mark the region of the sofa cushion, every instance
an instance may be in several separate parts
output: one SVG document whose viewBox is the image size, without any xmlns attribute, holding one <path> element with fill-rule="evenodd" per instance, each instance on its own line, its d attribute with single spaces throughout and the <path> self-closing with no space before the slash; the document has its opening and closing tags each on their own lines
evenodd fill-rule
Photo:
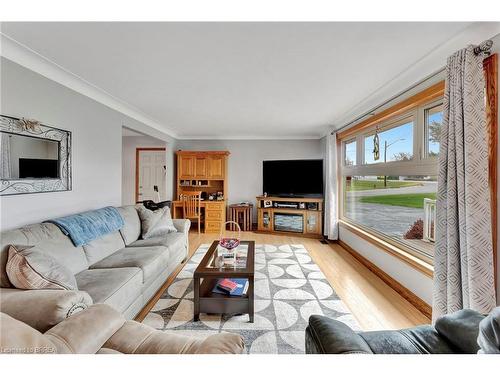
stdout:
<svg viewBox="0 0 500 375">
<path fill-rule="evenodd" d="M 150 210 L 142 206 L 138 206 L 137 210 L 141 221 L 141 231 L 143 239 L 147 239 L 153 237 L 163 236 L 169 233 L 176 232 L 177 230 L 174 225 L 171 216 L 170 209 L 167 207 L 162 208 L 155 211 Z"/>
<path fill-rule="evenodd" d="M 89 265 L 93 264 L 121 249 L 125 246 L 124 241 L 119 231 L 114 232 L 106 235 L 87 244 L 83 245 L 83 248 L 88 261 Z"/>
<path fill-rule="evenodd" d="M 124 220 L 124 226 L 120 230 L 120 232 L 126 245 L 127 245 L 140 238 L 141 232 L 141 222 L 136 208 L 134 205 L 130 205 L 117 208 Z"/>
<path fill-rule="evenodd" d="M 161 246 L 166 246 L 169 250 L 169 264 L 178 263 L 184 259 L 187 255 L 187 247 L 186 234 L 178 232 L 174 233 L 170 233 L 162 237 L 154 237 L 147 239 L 142 240 L 138 240 L 127 246 L 130 247 L 138 247 Z"/>
<path fill-rule="evenodd" d="M 127 268 L 97 269 L 91 269 L 83 271 L 76 275 L 77 284 L 79 289 L 87 292 L 92 298 L 95 303 L 104 303 L 113 307 L 120 312 L 124 311 L 141 295 L 142 279 L 142 273 L 141 268 L 133 267 Z"/>
<path fill-rule="evenodd" d="M 10 281 L 17 289 L 48 289 L 77 290 L 77 286 L 75 278 L 69 269 L 61 265 L 52 257 L 42 252 L 35 246 L 30 246 L 18 247 L 11 245 L 9 251 L 9 256 L 6 267 L 6 271 Z"/>
<path fill-rule="evenodd" d="M 18 229 L 2 232 L 0 238 L 0 287 L 11 287 L 6 271 L 6 265 L 8 257 L 8 252 L 10 245 L 29 246 L 36 245 L 39 250 L 51 256 L 55 259 L 62 265 L 68 268 L 74 275 L 88 268 L 88 262 L 82 247 L 75 247 L 68 236 L 64 235 L 60 229 L 55 224 L 49 223 L 40 223 L 26 226 Z"/>
<path fill-rule="evenodd" d="M 177 241 L 171 241 L 168 246 L 169 252 L 170 252 L 170 256 L 169 261 L 172 263 L 179 263 L 181 262 L 187 257 L 188 253 L 187 242 L 185 238 L 186 237 L 182 238 L 178 238 Z"/>
<path fill-rule="evenodd" d="M 169 207 L 165 207 L 161 210 L 163 210 L 163 214 L 160 219 L 158 223 L 154 227 L 154 228 L 150 230 L 148 234 L 148 238 L 158 236 L 164 236 L 168 234 L 178 232 L 173 222 L 170 209 Z"/>
<path fill-rule="evenodd" d="M 176 233 L 170 233 L 167 235 L 159 237 L 153 237 L 146 239 L 141 239 L 131 243 L 126 247 L 141 247 L 158 246 L 162 246 L 169 247 L 178 243 L 185 243 L 186 235 L 177 231 Z"/>
<path fill-rule="evenodd" d="M 377 354 L 452 354 L 455 352 L 453 347 L 449 345 L 447 341 L 442 339 L 436 330 L 431 325 L 424 325 L 397 331 L 370 331 L 358 333 L 365 340 L 373 352 Z"/>
<path fill-rule="evenodd" d="M 166 247 L 160 246 L 153 247 L 131 247 L 122 249 L 116 252 L 91 266 L 92 269 L 112 268 L 137 267 L 141 269 L 143 274 L 143 283 L 147 283 L 151 279 L 155 277 L 165 269 L 167 268 L 169 257 L 169 251 Z"/>
</svg>

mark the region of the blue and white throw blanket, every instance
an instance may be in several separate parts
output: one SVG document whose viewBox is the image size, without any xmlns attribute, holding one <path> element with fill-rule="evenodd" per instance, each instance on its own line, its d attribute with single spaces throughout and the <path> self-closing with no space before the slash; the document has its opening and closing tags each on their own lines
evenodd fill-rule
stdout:
<svg viewBox="0 0 500 375">
<path fill-rule="evenodd" d="M 124 225 L 124 220 L 116 208 L 111 206 L 95 210 L 46 221 L 55 224 L 62 230 L 64 234 L 69 236 L 75 246 L 86 244 L 98 238 L 121 229 Z"/>
</svg>

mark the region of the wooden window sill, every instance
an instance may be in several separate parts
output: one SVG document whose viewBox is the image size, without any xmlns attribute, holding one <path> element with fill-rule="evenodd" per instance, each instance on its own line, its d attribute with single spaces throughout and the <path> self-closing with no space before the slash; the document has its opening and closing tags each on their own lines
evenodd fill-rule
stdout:
<svg viewBox="0 0 500 375">
<path fill-rule="evenodd" d="M 433 272 L 434 270 L 433 265 L 417 257 L 398 247 L 393 245 L 362 229 L 346 221 L 340 220 L 339 225 L 362 238 L 375 246 L 405 262 L 413 268 L 431 278 L 433 277 Z"/>
</svg>

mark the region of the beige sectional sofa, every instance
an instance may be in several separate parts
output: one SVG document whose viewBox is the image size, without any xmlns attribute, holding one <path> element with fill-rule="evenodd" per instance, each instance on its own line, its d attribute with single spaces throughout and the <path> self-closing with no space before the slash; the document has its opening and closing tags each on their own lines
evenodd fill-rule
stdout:
<svg viewBox="0 0 500 375">
<path fill-rule="evenodd" d="M 126 206 L 117 208 L 126 223 L 122 229 L 97 239 L 83 246 L 75 247 L 69 238 L 53 223 L 38 223 L 2 233 L 0 243 L 0 310 L 5 313 L 43 332 L 68 317 L 92 304 L 106 304 L 123 314 L 126 319 L 133 319 L 157 291 L 175 269 L 186 259 L 188 251 L 188 233 L 190 225 L 190 220 L 173 220 L 177 231 L 161 237 L 155 237 L 145 240 L 141 239 L 141 223 L 135 206 Z M 5 268 L 9 249 L 10 244 L 19 245 L 36 245 L 74 273 L 79 290 L 22 290 L 13 288 L 8 279 Z"/>
<path fill-rule="evenodd" d="M 114 354 L 118 353 L 131 354 L 241 354 L 244 350 L 244 343 L 240 335 L 229 333 L 218 333 L 205 338 L 190 337 L 168 332 L 162 332 L 135 321 L 128 321 L 115 310 L 105 304 L 96 304 L 62 321 L 43 334 L 22 322 L 0 312 L 0 353 L 13 354 Z"/>
</svg>

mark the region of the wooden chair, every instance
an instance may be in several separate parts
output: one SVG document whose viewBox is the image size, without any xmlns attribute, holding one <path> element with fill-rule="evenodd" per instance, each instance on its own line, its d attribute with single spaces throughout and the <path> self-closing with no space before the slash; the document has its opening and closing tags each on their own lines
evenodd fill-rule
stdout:
<svg viewBox="0 0 500 375">
<path fill-rule="evenodd" d="M 198 232 L 200 235 L 201 213 L 200 203 L 201 201 L 201 191 L 196 191 L 194 192 L 183 192 L 180 198 L 183 204 L 183 218 L 192 220 L 193 219 L 197 219 L 198 223 Z"/>
</svg>

